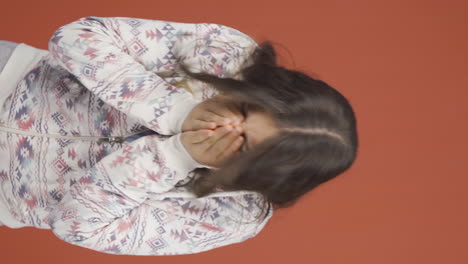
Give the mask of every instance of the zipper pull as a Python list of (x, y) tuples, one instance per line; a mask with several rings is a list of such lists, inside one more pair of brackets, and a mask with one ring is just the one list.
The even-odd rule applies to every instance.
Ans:
[(100, 140), (101, 142), (116, 143), (122, 143), (124, 140), (124, 138), (122, 137), (115, 136), (117, 137), (113, 137), (101, 138)]

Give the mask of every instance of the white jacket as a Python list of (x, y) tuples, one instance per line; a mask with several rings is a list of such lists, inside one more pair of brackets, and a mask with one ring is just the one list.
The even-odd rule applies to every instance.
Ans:
[[(0, 148), (3, 154), (0, 160), (0, 222), (12, 228), (28, 226), (50, 229), (60, 238), (72, 244), (111, 254), (142, 255), (166, 255), (195, 253), (246, 240), (258, 234), (272, 215), (272, 208), (265, 220), (259, 224), (254, 221), (255, 216), (261, 212), (262, 196), (254, 191), (219, 192), (198, 199), (183, 187), (174, 187), (177, 183), (189, 180), (194, 169), (202, 166), (193, 160), (183, 147), (180, 140), (182, 122), (195, 105), (217, 94), (216, 90), (201, 82), (185, 79), (177, 65), (184, 61), (193, 72), (205, 72), (223, 77), (238, 78), (240, 69), (249, 63), (249, 59), (257, 45), (251, 38), (235, 29), (221, 25), (206, 23), (186, 23), (118, 17), (85, 17), (57, 29), (49, 42), (49, 51), (41, 50), (22, 43), (16, 48), (0, 77)], [(127, 138), (146, 131), (155, 131), (152, 135), (140, 134), (140, 138)]]

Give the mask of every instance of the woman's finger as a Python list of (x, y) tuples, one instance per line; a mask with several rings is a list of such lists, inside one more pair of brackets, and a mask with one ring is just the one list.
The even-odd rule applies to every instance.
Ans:
[(215, 145), (217, 141), (221, 140), (226, 134), (230, 132), (230, 130), (234, 130), (233, 129), (230, 125), (226, 125), (226, 126), (219, 127), (215, 129), (213, 135), (204, 141), (203, 140), (204, 147), (204, 151), (210, 151), (210, 148), (214, 145)]
[(224, 160), (230, 157), (237, 152), (243, 143), (243, 141), (244, 141), (242, 136), (237, 136), (232, 140), (227, 148), (219, 154), (218, 159)]
[(200, 129), (202, 130), (192, 131), (187, 131), (184, 133), (190, 133), (190, 140), (189, 140), (192, 144), (201, 143), (203, 142), (213, 135), (214, 133), (212, 130), (208, 129)]
[(222, 114), (227, 117), (232, 119), (234, 121), (236, 118), (239, 122), (237, 123), (239, 124), (244, 121), (244, 117), (241, 110), (241, 105), (238, 103), (230, 102), (225, 104), (225, 113)]
[(190, 130), (194, 131), (204, 129), (215, 129), (217, 126), (218, 125), (214, 122), (209, 122), (202, 120), (193, 120), (192, 123), (192, 129)]
[[(224, 107), (220, 107), (213, 109), (207, 109), (207, 112), (210, 113), (214, 114), (223, 118), (228, 119), (231, 121), (227, 123), (236, 124), (240, 124), (243, 120), (244, 119), (242, 114), (241, 113), (230, 109), (229, 107), (225, 106)], [(210, 121), (212, 120), (208, 120), (206, 121)], [(237, 123), (235, 122), (237, 119)]]
[(232, 121), (228, 118), (223, 116), (209, 110), (205, 110), (202, 117), (201, 116), (200, 121), (210, 122), (214, 122), (219, 126), (226, 125), (230, 123)]
[(216, 115), (231, 119), (232, 122), (236, 119), (238, 119), (241, 123), (243, 119), (243, 116), (239, 109), (240, 105), (236, 103), (225, 99), (219, 99), (206, 104), (205, 106), (206, 111), (209, 112), (216, 114)]
[(236, 138), (240, 136), (240, 133), (236, 130), (232, 130), (216, 141), (207, 151), (210, 151), (212, 156), (213, 154), (216, 158), (218, 156), (228, 148)]

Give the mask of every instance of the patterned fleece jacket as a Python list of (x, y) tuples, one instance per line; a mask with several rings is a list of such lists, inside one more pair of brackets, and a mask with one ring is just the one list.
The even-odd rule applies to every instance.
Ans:
[[(21, 43), (15, 50), (0, 77), (0, 148), (3, 154), (0, 160), (0, 222), (11, 228), (30, 226), (52, 230), (55, 235), (68, 243), (109, 254), (142, 255), (176, 255), (196, 253), (247, 240), (260, 232), (273, 214), (271, 207), (266, 218), (258, 223), (255, 218), (263, 209), (263, 198), (257, 192), (245, 191), (228, 192), (220, 190), (206, 197), (197, 198), (185, 188), (176, 186), (191, 179), (194, 169), (202, 166), (193, 160), (182, 146), (180, 140), (182, 122), (195, 105), (217, 94), (216, 90), (202, 82), (184, 78), (178, 63), (184, 62), (193, 72), (205, 72), (222, 77), (240, 78), (238, 72), (249, 63), (249, 59), (257, 45), (251, 38), (237, 30), (223, 25), (207, 23), (186, 23), (119, 17), (91, 17), (82, 18), (59, 28), (50, 39), (48, 52)], [(25, 62), (25, 54), (31, 55)]]

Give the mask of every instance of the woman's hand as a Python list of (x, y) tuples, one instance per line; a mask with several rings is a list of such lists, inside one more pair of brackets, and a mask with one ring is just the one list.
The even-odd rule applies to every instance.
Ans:
[(221, 167), (225, 161), (237, 152), (243, 141), (243, 137), (240, 135), (240, 131), (229, 125), (219, 127), (214, 130), (207, 129), (203, 129), (195, 131), (191, 131), (183, 132), (181, 136), (181, 141), (183, 145), (194, 160), (203, 165), (217, 168)]
[(240, 124), (243, 120), (243, 116), (235, 106), (236, 105), (225, 96), (223, 95), (216, 95), (216, 96), (206, 100), (196, 105), (186, 118), (182, 126), (182, 132), (190, 131), (194, 131), (202, 129), (213, 129), (217, 127), (229, 124), (236, 125)]

